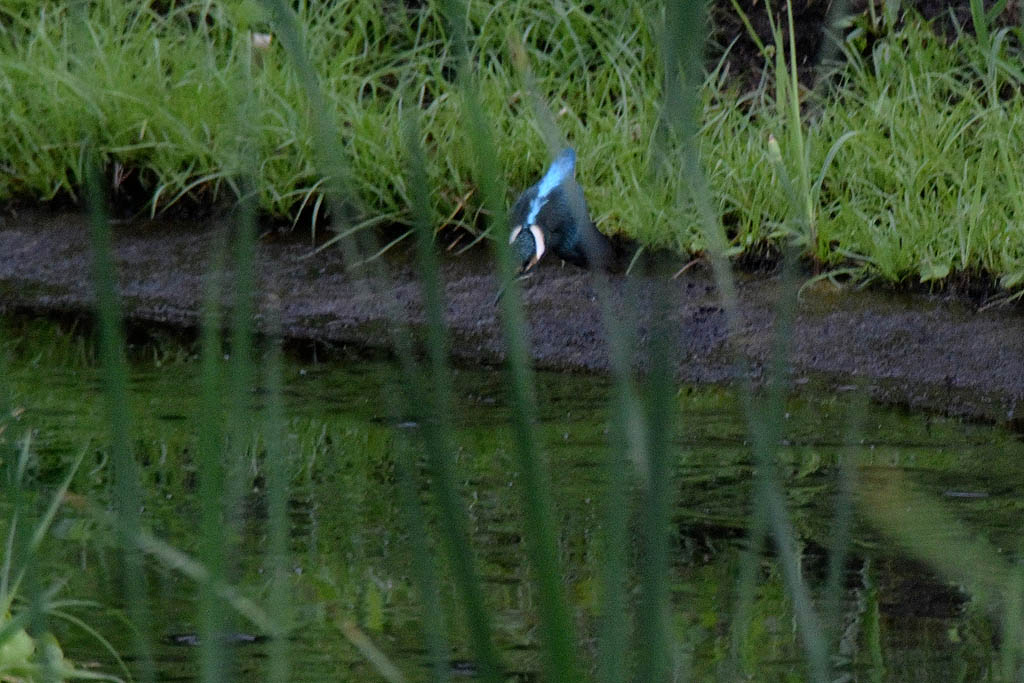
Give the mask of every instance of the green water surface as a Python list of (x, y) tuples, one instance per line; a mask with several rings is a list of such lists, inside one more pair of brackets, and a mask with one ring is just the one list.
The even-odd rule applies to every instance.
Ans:
[[(317, 362), (292, 356), (285, 361), (285, 448), (290, 479), (292, 629), (287, 648), (293, 680), (381, 680), (339, 627), (352, 622), (412, 681), (428, 677), (408, 534), (402, 527), (395, 470), (397, 448), (421, 449), (417, 425), (395, 408), (395, 371), (388, 361), (344, 360)], [(858, 491), (899, 475), (1011, 560), (1019, 548), (1023, 445), (1018, 436), (993, 427), (872, 406), (853, 391), (817, 394), (811, 381), (789, 399), (779, 466), (802, 559), (802, 571), (821, 606), (841, 457), (858, 463)], [(737, 580), (751, 507), (753, 467), (740, 401), (730, 389), (681, 387), (676, 397), (671, 520), (671, 608), (674, 660), (680, 679), (720, 679), (729, 651)], [(996, 675), (999, 624), (962, 587), (942, 579), (854, 509), (854, 531), (834, 625), (840, 645), (832, 661), (838, 676), (861, 680), (976, 680)], [(457, 393), (455, 466), (471, 525), (472, 546), (506, 670), (511, 680), (539, 679), (537, 596), (529, 579), (505, 381), (499, 369), (453, 369)], [(43, 504), (76, 454), (88, 451), (70, 490), (91, 503), (109, 508), (111, 498), (105, 410), (90, 337), (51, 323), (9, 322), (7, 383), (16, 412), (0, 437), (14, 445), (29, 437), (34, 455), (26, 489)], [(600, 607), (601, 525), (606, 476), (610, 382), (606, 378), (539, 374), (540, 438), (551, 475), (564, 576), (583, 660), (592, 666)], [(196, 471), (199, 364), (190, 347), (171, 340), (150, 340), (132, 351), (131, 396), (134, 452), (143, 472), (144, 524), (158, 537), (192, 556), (199, 552), (200, 511)], [(75, 613), (108, 638), (138, 673), (124, 607), (118, 547), (109, 531), (81, 506), (64, 505), (46, 541), (38, 570), (41, 583), (64, 581), (61, 596), (95, 600), (103, 607), (78, 609)], [(789, 601), (770, 545), (760, 560), (753, 615), (739, 645), (744, 677), (754, 680), (802, 680), (806, 674)], [(157, 680), (192, 680), (198, 675), (198, 589), (196, 583), (149, 557), (147, 563)], [(263, 605), (267, 600), (262, 388), (254, 387), (249, 461), (240, 479), (241, 501), (229, 540), (233, 579), (243, 594)], [(265, 677), (269, 640), (243, 618), (232, 614), (227, 658), (240, 681)], [(439, 561), (453, 676), (472, 676), (473, 664), (454, 589), (443, 561)], [(79, 630), (55, 623), (51, 625), (71, 659), (118, 675), (111, 657)], [(423, 491), (429, 525), (435, 520), (425, 465)], [(645, 486), (638, 466), (632, 476), (631, 500)], [(639, 541), (630, 546), (631, 566), (639, 566)]]

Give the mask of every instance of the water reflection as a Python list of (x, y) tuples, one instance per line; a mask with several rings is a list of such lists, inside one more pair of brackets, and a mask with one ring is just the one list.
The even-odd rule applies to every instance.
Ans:
[[(416, 440), (417, 425), (390, 420), (380, 393), (392, 377), (387, 366), (378, 362), (310, 365), (287, 366), (288, 451), (292, 473), (290, 578), (298, 627), (291, 637), (292, 670), (297, 680), (374, 680), (374, 672), (337, 627), (341, 619), (354, 621), (414, 681), (427, 677), (416, 593), (412, 584), (408, 540), (399, 525), (393, 456), (397, 438)], [(800, 545), (803, 573), (813, 588), (825, 585), (840, 460), (855, 458), (859, 493), (901, 474), (1009, 557), (1018, 550), (1021, 441), (997, 428), (864, 406), (857, 443), (847, 444), (852, 414), (863, 406), (854, 393), (819, 395), (810, 382), (787, 405), (786, 435), (779, 454), (788, 506)], [(728, 650), (737, 572), (751, 509), (753, 463), (736, 397), (725, 388), (683, 388), (677, 397), (679, 426), (674, 441), (672, 621), (679, 658), (698, 680), (719, 676)], [(839, 674), (906, 681), (980, 677), (996, 663), (997, 626), (961, 588), (941, 580), (858, 514), (837, 605), (840, 649), (833, 664)], [(472, 539), (506, 667), (513, 680), (533, 680), (539, 668), (535, 593), (528, 579), (504, 380), (497, 371), (456, 371), (458, 395), (456, 465), (471, 524)], [(549, 462), (560, 524), (560, 552), (583, 651), (592, 655), (599, 611), (600, 527), (610, 385), (603, 378), (540, 374), (538, 378), (544, 451)], [(186, 360), (160, 366), (138, 361), (131, 386), (137, 431), (135, 443), (147, 486), (145, 519), (155, 533), (183, 551), (196, 553), (195, 415), (198, 363)], [(19, 423), (34, 430), (40, 482), (53, 481), (83, 444), (95, 451), (75, 481), (74, 491), (103, 503), (109, 497), (97, 374), (80, 363), (40, 368), (17, 362), (11, 372), (16, 404), (25, 409)], [(773, 547), (758, 565), (757, 599), (740, 655), (757, 679), (783, 679), (804, 669)], [(46, 560), (53, 575), (67, 580), (66, 594), (116, 608), (116, 548), (96, 527), (70, 511), (55, 527)], [(197, 677), (195, 584), (158, 564), (149, 562), (160, 680), (190, 680)], [(266, 530), (261, 468), (257, 451), (233, 552), (234, 574), (246, 594), (261, 601), (269, 585), (263, 571)], [(237, 671), (242, 679), (263, 675), (267, 642), (243, 620), (235, 617), (227, 637)], [(452, 608), (451, 675), (472, 677), (474, 669), (458, 613)], [(115, 608), (88, 614), (88, 621), (129, 654), (132, 640)], [(69, 629), (60, 635), (69, 657), (111, 667), (94, 642)], [(446, 605), (455, 604), (454, 590), (447, 578), (442, 589)]]

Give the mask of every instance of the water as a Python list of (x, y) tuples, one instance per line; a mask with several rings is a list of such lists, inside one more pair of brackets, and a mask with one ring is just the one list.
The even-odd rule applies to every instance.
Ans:
[[(865, 405), (855, 391), (825, 396), (808, 384), (789, 400), (780, 469), (806, 578), (822, 607), (841, 457), (857, 458), (857, 516), (834, 624), (841, 635), (836, 674), (887, 680), (971, 680), (990, 674), (998, 662), (998, 625), (984, 605), (878, 528), (871, 491), (900, 496), (910, 486), (1009, 563), (1019, 550), (1020, 438), (997, 428)], [(395, 395), (394, 374), (386, 362), (350, 361), (315, 364), (291, 358), (284, 369), (290, 478), (291, 586), (296, 627), (288, 642), (294, 680), (377, 680), (377, 675), (339, 628), (353, 622), (413, 681), (427, 678), (408, 538), (401, 528), (393, 463), (396, 447), (419, 448), (417, 426), (380, 397)], [(676, 667), (701, 680), (717, 675), (729, 651), (736, 583), (752, 496), (753, 467), (738, 398), (726, 388), (681, 388), (677, 397), (673, 485), (671, 588)], [(519, 495), (503, 376), (496, 370), (454, 370), (458, 399), (456, 468), (470, 517), (473, 546), (506, 669), (512, 679), (533, 680), (539, 670), (536, 599), (525, 560)], [(559, 547), (582, 653), (592, 662), (600, 607), (601, 523), (610, 385), (604, 378), (540, 374), (540, 435), (550, 467), (560, 533)], [(22, 331), (7, 378), (20, 416), (3, 437), (18, 440), (30, 431), (37, 460), (30, 475), (42, 501), (81, 448), (88, 453), (71, 491), (101, 506), (109, 503), (103, 407), (98, 376), (85, 339), (44, 323)], [(198, 553), (199, 508), (195, 458), (199, 362), (185, 348), (168, 341), (135, 351), (131, 386), (135, 451), (143, 467), (146, 525), (159, 537), (192, 556)], [(92, 516), (65, 505), (44, 545), (43, 582), (65, 581), (59, 596), (95, 600), (102, 607), (74, 610), (137, 666), (119, 602), (118, 547)], [(758, 564), (756, 602), (740, 650), (749, 672), (757, 680), (788, 680), (805, 672), (789, 604), (771, 546)], [(154, 624), (153, 641), (159, 680), (193, 680), (198, 674), (196, 583), (151, 559), (146, 563)], [(243, 593), (262, 604), (268, 599), (264, 552), (267, 538), (261, 446), (249, 460), (239, 527), (232, 543), (233, 576)], [(228, 638), (231, 663), (242, 680), (265, 676), (269, 642), (254, 626), (233, 614)], [(79, 629), (53, 624), (68, 657), (117, 674), (112, 658)], [(450, 581), (444, 577), (443, 591), (451, 633), (453, 674), (470, 675), (474, 668)], [(940, 518), (933, 534), (940, 545), (949, 526)], [(632, 482), (634, 495), (644, 484), (637, 467)], [(261, 444), (260, 421), (254, 421), (253, 442)], [(630, 545), (631, 561), (639, 561), (639, 542)]]

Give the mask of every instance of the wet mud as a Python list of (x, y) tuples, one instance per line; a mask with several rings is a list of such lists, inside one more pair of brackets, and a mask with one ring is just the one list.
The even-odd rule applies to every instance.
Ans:
[[(857, 290), (821, 282), (802, 291), (789, 336), (789, 378), (796, 389), (807, 385), (825, 391), (867, 390), (874, 399), (913, 408), (996, 421), (1020, 429), (1024, 422), (1024, 313), (1018, 305), (979, 310), (968, 300), (945, 296)], [(407, 252), (379, 260), (374, 267), (347, 273), (340, 249), (329, 248), (315, 254), (307, 241), (263, 237), (258, 248), (258, 326), (267, 333), (278, 323), (285, 338), (359, 350), (390, 350), (389, 324), (407, 321), (416, 331), (424, 325), (420, 286)], [(732, 335), (709, 270), (700, 264), (667, 283), (676, 379), (692, 383), (727, 382), (746, 372), (757, 384), (764, 380), (772, 358), (777, 300), (782, 287), (780, 275), (737, 275), (739, 315)], [(599, 291), (606, 291), (614, 320), (635, 332), (639, 360), (651, 321), (650, 303), (659, 284), (651, 277), (613, 275), (603, 290), (588, 271), (548, 261), (522, 284), (536, 368), (568, 372), (608, 372), (609, 360)], [(136, 324), (197, 328), (212, 257), (225, 235), (218, 223), (188, 224), (164, 221), (115, 229), (115, 252), (125, 317)], [(49, 314), (88, 313), (94, 305), (88, 223), (83, 215), (35, 210), (0, 217), (0, 310)], [(443, 260), (442, 272), (451, 357), (461, 364), (499, 364), (504, 358), (501, 325), (494, 298), (499, 286), (487, 248)]]

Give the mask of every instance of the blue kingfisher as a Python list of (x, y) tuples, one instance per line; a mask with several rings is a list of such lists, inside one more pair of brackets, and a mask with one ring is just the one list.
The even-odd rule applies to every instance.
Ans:
[(511, 230), (509, 240), (521, 274), (533, 268), (549, 249), (560, 258), (583, 268), (610, 268), (614, 252), (610, 240), (598, 231), (590, 217), (582, 189), (575, 179), (576, 152), (570, 147), (560, 152), (540, 181), (523, 192), (513, 205), (510, 215)]

